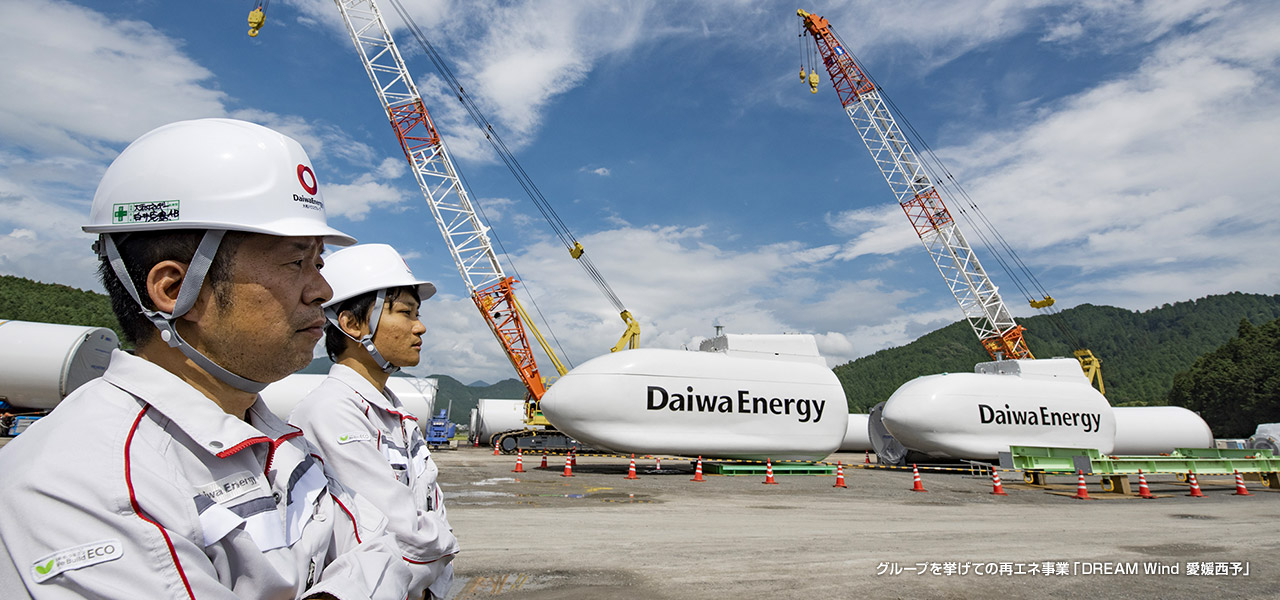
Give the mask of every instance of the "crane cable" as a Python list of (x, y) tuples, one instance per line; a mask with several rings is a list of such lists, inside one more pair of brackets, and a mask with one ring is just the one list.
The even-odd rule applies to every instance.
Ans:
[(582, 266), (594, 283), (619, 312), (627, 310), (625, 306), (595, 266), (572, 233), (551, 206), (475, 102), (458, 81), (444, 60), (425, 36), (398, 0), (389, 0), (394, 8), (432, 62), (438, 72), (446, 81), (473, 121), (527, 194), (565, 247)]
[[(905, 128), (904, 135), (908, 136), (911, 142), (925, 150), (921, 167), (926, 169), (935, 185), (945, 190), (950, 196), (961, 199), (965, 202), (956, 208), (961, 215), (996, 259), (1007, 276), (1022, 293), (1024, 299), (1030, 302), (1035, 300), (1017, 271), (1021, 271), (1040, 296), (1049, 297), (1044, 287), (1014, 249), (954, 176), (946, 165), (893, 101), (883, 86), (865, 69), (862, 73), (871, 81), (889, 108)], [(1045, 307), (1044, 312), (1050, 317), (1049, 321), (1076, 348), (1086, 347), (1064, 322), (1060, 309)], [(862, 61), (856, 57), (832, 27), (831, 33), (855, 62), (861, 65)], [(1010, 262), (1017, 264), (1017, 270), (1010, 267)], [(978, 220), (970, 215), (970, 208)], [(991, 238), (999, 243), (993, 244)]]

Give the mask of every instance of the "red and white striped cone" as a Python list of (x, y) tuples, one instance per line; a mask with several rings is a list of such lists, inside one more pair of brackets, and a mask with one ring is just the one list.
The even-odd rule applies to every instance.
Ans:
[(660, 457), (655, 457), (655, 471), (661, 471), (661, 461)]
[(918, 492), (928, 492), (923, 487), (919, 472), (917, 466), (913, 463), (913, 487), (911, 491)]
[(632, 453), (628, 473), (625, 479), (634, 480), (639, 479), (636, 472), (635, 459), (635, 455)]
[(576, 453), (575, 449), (571, 448), (569, 452), (569, 454), (571, 461), (572, 466), (576, 467)]
[(869, 458), (869, 451), (865, 451), (864, 465), (865, 464), (871, 464), (871, 462)]
[(767, 484), (779, 484), (775, 481), (771, 465), (771, 461), (767, 458), (766, 469), (766, 480), (762, 483)]
[(699, 456), (696, 464), (695, 475), (691, 481), (698, 482), (703, 482), (702, 458)]
[(1139, 497), (1145, 499), (1154, 499), (1155, 497), (1151, 493), (1147, 482), (1141, 468), (1138, 472), (1139, 478)]
[(837, 466), (837, 470), (836, 481), (833, 487), (847, 488), (843, 471), (840, 461), (838, 461)]
[(561, 476), (564, 477), (573, 477), (572, 469), (572, 465), (569, 456), (566, 456), (566, 458), (564, 470)]
[(1001, 479), (996, 469), (992, 468), (993, 490), (990, 494), (995, 495), (1005, 496), (1009, 495), (1003, 490)]
[(1233, 495), (1252, 495), (1245, 486), (1242, 476), (1237, 469), (1234, 472), (1235, 475), (1236, 491)]
[(1073, 498), (1085, 500), (1091, 500), (1088, 494), (1085, 479), (1082, 470), (1078, 470), (1078, 480), (1077, 493)]
[(539, 468), (544, 469), (548, 468), (548, 458), (546, 453), (544, 453), (542, 457), (542, 460)]
[(515, 469), (512, 471), (515, 473), (523, 473), (524, 471), (522, 464), (522, 454), (520, 449), (518, 447), (517, 452), (517, 459)]
[(1194, 497), (1205, 497), (1200, 488), (1193, 472), (1189, 472), (1189, 480), (1191, 488), (1190, 492), (1187, 496)]
[(494, 444), (494, 448), (493, 455), (496, 455), (495, 456), (500, 454), (499, 449), (499, 445), (497, 441), (495, 440)]

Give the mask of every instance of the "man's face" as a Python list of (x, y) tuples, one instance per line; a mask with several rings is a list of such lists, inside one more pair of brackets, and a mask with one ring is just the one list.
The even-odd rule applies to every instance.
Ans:
[(243, 377), (263, 383), (274, 382), (309, 364), (316, 344), (322, 336), (324, 320), (321, 304), (332, 296), (332, 289), (318, 272), (322, 264), (323, 240), (318, 237), (284, 237), (252, 234), (240, 246), (231, 263), (230, 281), (219, 285), (216, 291), (206, 287), (201, 296), (208, 303), (198, 323), (201, 351), (216, 363)]
[(421, 337), (426, 330), (418, 315), (419, 303), (412, 294), (403, 292), (384, 302), (383, 309), (373, 341), (380, 354), (394, 365), (401, 367), (416, 366), (420, 361)]

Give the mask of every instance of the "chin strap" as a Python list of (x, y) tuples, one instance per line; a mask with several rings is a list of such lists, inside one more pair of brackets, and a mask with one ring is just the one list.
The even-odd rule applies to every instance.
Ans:
[(181, 285), (173, 313), (151, 310), (146, 308), (126, 268), (111, 234), (101, 234), (94, 248), (99, 255), (107, 258), (116, 276), (138, 305), (141, 311), (160, 331), (160, 337), (171, 347), (179, 350), (199, 367), (221, 381), (239, 390), (256, 394), (268, 385), (250, 380), (235, 374), (217, 364), (184, 341), (175, 327), (176, 320), (187, 313), (194, 304), (226, 230), (210, 230), (206, 231), (191, 260), (185, 277)]
[(357, 339), (346, 332), (339, 323), (338, 316), (335, 305), (325, 309), (325, 315), (329, 322), (351, 340), (361, 344), (384, 373), (391, 374), (399, 371), (400, 367), (393, 365), (382, 356), (373, 343), (373, 338), (376, 332), (385, 300), (387, 289), (378, 289), (373, 305), (370, 309), (369, 322), (369, 334)]

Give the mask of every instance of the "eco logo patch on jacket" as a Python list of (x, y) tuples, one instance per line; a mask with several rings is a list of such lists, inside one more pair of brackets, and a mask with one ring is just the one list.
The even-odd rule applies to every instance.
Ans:
[(41, 583), (63, 572), (86, 567), (118, 559), (123, 555), (123, 547), (119, 540), (112, 539), (94, 542), (71, 548), (58, 551), (37, 560), (32, 566), (32, 577), (36, 583)]

